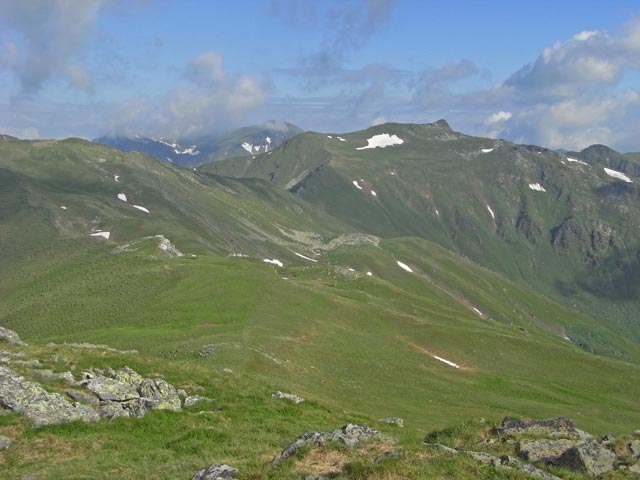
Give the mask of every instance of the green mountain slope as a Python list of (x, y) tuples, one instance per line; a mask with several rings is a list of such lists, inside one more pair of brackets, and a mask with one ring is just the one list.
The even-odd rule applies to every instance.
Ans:
[[(295, 436), (313, 429), (330, 430), (350, 421), (375, 424), (380, 417), (401, 416), (407, 428), (383, 427), (413, 453), (412, 460), (398, 465), (394, 475), (415, 478), (452, 475), (462, 478), (497, 478), (496, 470), (441, 456), (425, 459), (419, 445), (425, 433), (479, 416), (495, 421), (506, 415), (541, 417), (566, 415), (594, 433), (631, 431), (640, 423), (639, 391), (640, 349), (631, 336), (621, 335), (577, 308), (570, 308), (442, 246), (447, 236), (428, 241), (426, 225), (411, 226), (418, 210), (408, 208), (403, 222), (399, 201), (414, 205), (419, 164), (386, 172), (392, 159), (352, 156), (359, 169), (369, 165), (371, 175), (355, 177), (355, 167), (334, 159), (353, 139), (304, 134), (328, 153), (324, 163), (288, 154), (287, 161), (300, 162), (294, 194), (283, 187), (293, 179), (278, 172), (273, 179), (222, 177), (160, 163), (151, 158), (77, 140), (29, 142), (6, 138), (0, 142), (0, 270), (0, 325), (18, 331), (43, 367), (81, 372), (87, 368), (130, 365), (147, 375), (157, 371), (189, 391), (215, 398), (211, 405), (180, 412), (152, 412), (142, 420), (124, 419), (92, 425), (66, 425), (33, 431), (18, 414), (0, 415), (0, 434), (18, 438), (0, 464), (0, 477), (83, 478), (110, 475), (119, 478), (184, 478), (213, 461), (225, 461), (241, 468), (243, 478), (299, 478), (294, 462), (272, 471), (266, 462)], [(139, 355), (50, 346), (49, 342), (90, 342), (139, 351)], [(308, 399), (302, 406), (281, 405), (269, 397), (273, 390), (291, 391)], [(445, 198), (444, 173), (431, 177), (427, 201)], [(455, 215), (455, 207), (437, 202), (433, 227), (443, 229), (436, 218)], [(281, 148), (303, 155), (310, 150), (296, 138)], [(498, 219), (511, 207), (497, 203), (499, 191), (489, 201)], [(386, 202), (388, 197), (397, 199), (391, 206), (370, 208), (367, 202)], [(429, 127), (439, 136), (455, 135), (440, 125)], [(352, 202), (352, 218), (336, 207)], [(465, 211), (481, 225), (481, 209)], [(360, 186), (376, 190), (377, 197), (352, 185), (356, 177)], [(522, 190), (539, 207), (538, 192)], [(497, 235), (490, 224), (477, 235)], [(28, 376), (33, 366), (12, 366)], [(369, 234), (378, 220), (381, 238)], [(495, 243), (489, 253), (499, 259), (500, 247)], [(403, 227), (411, 236), (390, 235)], [(110, 232), (108, 240), (91, 233)], [(49, 387), (64, 394), (64, 384)], [(542, 178), (548, 194), (554, 188)], [(279, 150), (264, 159), (278, 159)]]
[[(304, 134), (292, 139), (270, 155), (261, 155), (253, 159), (232, 159), (202, 167), (200, 171), (223, 175), (269, 180), (359, 230), (384, 237), (417, 236), (437, 242), (517, 281), (521, 281), (568, 306), (578, 308), (639, 342), (640, 334), (638, 293), (640, 265), (640, 212), (637, 208), (638, 191), (632, 171), (628, 182), (607, 174), (602, 165), (537, 147), (467, 136), (451, 130), (445, 121), (424, 125), (384, 124), (364, 131), (338, 135)], [(402, 143), (379, 148), (366, 148), (369, 139), (385, 135), (397, 137)]]

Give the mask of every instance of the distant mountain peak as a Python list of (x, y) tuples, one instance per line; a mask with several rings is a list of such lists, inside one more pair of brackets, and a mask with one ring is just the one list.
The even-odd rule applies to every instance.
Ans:
[(445, 130), (452, 131), (451, 127), (445, 119), (441, 119), (431, 124)]

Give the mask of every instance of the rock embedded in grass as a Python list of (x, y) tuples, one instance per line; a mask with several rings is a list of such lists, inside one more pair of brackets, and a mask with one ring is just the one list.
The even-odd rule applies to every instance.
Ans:
[(8, 449), (12, 443), (12, 441), (10, 438), (2, 436), (0, 436), (0, 451)]
[(272, 397), (278, 399), (283, 399), (291, 401), (296, 404), (297, 404), (301, 403), (305, 401), (305, 399), (301, 397), (294, 394), (284, 393), (280, 391), (275, 391), (277, 392), (272, 393)]
[(235, 475), (238, 471), (234, 468), (228, 465), (224, 464), (213, 464), (208, 467), (196, 473), (190, 480), (236, 480)]
[(8, 329), (4, 327), (0, 327), (0, 340), (4, 340), (15, 346), (27, 346), (27, 344), (21, 340), (17, 333), (12, 330)]
[(341, 428), (325, 432), (309, 432), (301, 435), (291, 443), (280, 453), (274, 457), (271, 463), (276, 465), (290, 457), (295, 455), (302, 449), (308, 446), (322, 446), (328, 443), (334, 442), (348, 448), (352, 448), (370, 441), (379, 441), (385, 443), (392, 444), (396, 442), (395, 439), (383, 434), (379, 431), (363, 425), (348, 424)]

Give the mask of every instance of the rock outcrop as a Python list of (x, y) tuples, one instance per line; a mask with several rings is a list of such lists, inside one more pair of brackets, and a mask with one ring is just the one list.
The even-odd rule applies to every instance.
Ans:
[(76, 421), (91, 422), (96, 421), (100, 418), (96, 411), (89, 407), (77, 403), (73, 404), (57, 393), (49, 393), (37, 383), (29, 381), (8, 367), (0, 366), (0, 405), (6, 409), (20, 413), (26, 416), (36, 428), (48, 425), (52, 425)]
[(309, 446), (322, 446), (328, 443), (334, 442), (348, 448), (352, 448), (371, 441), (378, 441), (386, 443), (395, 443), (395, 440), (372, 428), (362, 425), (348, 424), (340, 429), (324, 432), (310, 432), (301, 435), (291, 443), (280, 453), (274, 457), (271, 463), (276, 465), (290, 457), (295, 455), (302, 449)]
[(235, 475), (238, 470), (225, 464), (213, 464), (209, 466), (209, 467), (198, 472), (190, 480), (236, 480)]
[(541, 420), (533, 419), (505, 419), (500, 426), (495, 428), (498, 435), (505, 437), (513, 437), (518, 438), (524, 436), (532, 437), (537, 436), (553, 438), (569, 438), (586, 440), (593, 437), (587, 433), (578, 429), (573, 421), (563, 417)]
[(0, 339), (6, 341), (12, 345), (17, 346), (27, 346), (27, 344), (21, 340), (17, 333), (12, 330), (8, 329), (4, 327), (0, 327)]

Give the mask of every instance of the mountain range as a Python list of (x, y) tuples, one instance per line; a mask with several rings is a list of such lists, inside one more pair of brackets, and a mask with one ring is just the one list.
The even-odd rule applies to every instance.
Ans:
[(241, 128), (222, 135), (205, 135), (176, 139), (170, 139), (141, 136), (108, 135), (97, 138), (93, 141), (103, 144), (128, 152), (136, 151), (148, 154), (156, 159), (184, 166), (193, 166), (237, 156), (249, 156), (271, 151), (288, 139), (302, 132), (300, 128), (287, 122), (277, 121), (269, 121), (259, 125)]
[[(0, 476), (48, 478), (186, 478), (212, 462), (234, 465), (242, 478), (300, 478), (330, 469), (334, 478), (526, 478), (524, 473), (501, 470), (497, 462), (479, 466), (475, 458), (424, 448), (436, 439), (458, 452), (482, 448), (499, 458), (523, 446), (494, 435), (502, 417), (568, 417), (593, 434), (632, 432), (640, 423), (640, 301), (640, 227), (638, 154), (620, 154), (599, 144), (574, 153), (460, 134), (442, 120), (429, 124), (384, 124), (351, 133), (304, 132), (289, 138), (238, 133), (206, 151), (204, 141), (140, 143), (194, 159), (186, 150), (210, 152), (212, 162), (160, 161), (141, 151), (128, 152), (81, 139), (27, 141), (0, 135), (0, 325), (17, 333), (29, 346), (0, 330), (1, 367), (0, 406), (26, 378), (59, 398), (83, 398), (105, 418), (95, 423), (64, 423), (35, 429), (16, 408), (0, 416), (0, 433), (14, 442), (1, 456)], [(112, 419), (113, 402), (131, 402), (131, 381), (138, 385), (156, 378), (150, 397), (175, 387), (202, 401), (171, 410), (161, 409)], [(270, 463), (293, 438), (320, 439), (323, 435), (350, 444), (335, 428), (355, 423), (373, 425), (389, 438), (351, 454), (329, 441), (297, 449), (289, 460)], [(80, 396), (95, 378), (116, 389), (102, 398)], [(628, 478), (632, 452), (627, 463), (618, 460), (609, 478)], [(563, 478), (588, 478), (557, 466), (549, 472)], [(282, 401), (282, 391), (306, 399), (301, 403)], [(31, 385), (27, 399), (41, 400)], [(630, 440), (618, 436), (621, 450)]]

